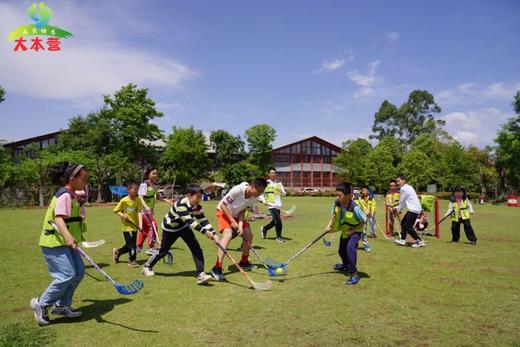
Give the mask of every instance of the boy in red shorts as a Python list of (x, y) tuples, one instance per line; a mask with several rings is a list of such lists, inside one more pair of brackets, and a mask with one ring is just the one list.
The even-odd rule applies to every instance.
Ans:
[[(230, 241), (237, 236), (241, 236), (247, 244), (251, 244), (253, 236), (248, 222), (245, 217), (245, 212), (248, 207), (253, 207), (257, 201), (258, 197), (263, 193), (267, 185), (266, 179), (258, 178), (250, 183), (244, 182), (232, 188), (222, 199), (217, 206), (217, 218), (219, 231), (223, 234), (220, 243), (226, 250)], [(225, 255), (223, 251), (218, 248), (217, 261), (212, 270), (213, 277), (218, 281), (224, 281), (225, 278), (222, 272), (222, 262)], [(249, 254), (249, 247), (242, 247), (242, 258), (238, 265), (249, 271), (252, 267), (248, 260)]]

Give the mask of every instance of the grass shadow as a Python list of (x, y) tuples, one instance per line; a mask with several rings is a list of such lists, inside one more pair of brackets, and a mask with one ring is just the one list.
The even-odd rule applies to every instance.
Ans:
[(84, 299), (83, 302), (89, 302), (89, 304), (80, 308), (83, 314), (77, 319), (62, 317), (52, 320), (52, 324), (64, 324), (81, 322), (95, 319), (97, 323), (105, 323), (110, 324), (134, 331), (148, 333), (158, 333), (158, 330), (151, 330), (135, 328), (119, 323), (105, 320), (102, 316), (107, 313), (112, 311), (115, 307), (115, 306), (125, 304), (130, 302), (133, 300), (126, 298), (117, 298), (119, 299), (98, 300)]

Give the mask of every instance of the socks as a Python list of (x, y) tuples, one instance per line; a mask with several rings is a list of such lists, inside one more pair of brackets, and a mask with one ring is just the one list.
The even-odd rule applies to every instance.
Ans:
[(215, 267), (218, 269), (222, 269), (222, 262), (220, 262), (217, 260)]
[(248, 263), (248, 256), (246, 256), (242, 255), (241, 259), (241, 263)]

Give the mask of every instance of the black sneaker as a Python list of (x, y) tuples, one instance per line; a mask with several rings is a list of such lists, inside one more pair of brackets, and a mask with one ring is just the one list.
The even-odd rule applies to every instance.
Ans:
[(338, 271), (342, 271), (346, 270), (346, 266), (342, 263), (338, 263), (333, 265), (333, 270)]
[(266, 230), (264, 225), (263, 227), (262, 225), (261, 230), (262, 239), (265, 239), (267, 235), (267, 230)]
[(56, 305), (54, 309), (50, 312), (53, 313), (51, 314), (64, 316), (70, 318), (76, 318), (81, 316), (82, 312), (78, 310), (76, 310), (69, 306), (60, 306)]
[(30, 302), (30, 305), (33, 311), (35, 319), (40, 326), (44, 326), (50, 324), (50, 320), (48, 316), (48, 312), (47, 308), (40, 305), (39, 303), (39, 299), (37, 298), (32, 298)]
[(217, 268), (218, 267), (213, 267), (211, 271), (212, 276), (213, 276), (216, 281), (224, 281), (226, 280), (222, 272), (222, 270)]
[(470, 245), (476, 246), (477, 245), (477, 241), (476, 240), (474, 241), (469, 242), (472, 244)]
[(119, 249), (113, 248), (113, 262), (117, 264), (119, 261), (120, 254), (118, 250)]
[(250, 261), (244, 262), (240, 261), (239, 264), (240, 267), (245, 270), (249, 271), (253, 270), (257, 268), (258, 267), (254, 265), (249, 262)]

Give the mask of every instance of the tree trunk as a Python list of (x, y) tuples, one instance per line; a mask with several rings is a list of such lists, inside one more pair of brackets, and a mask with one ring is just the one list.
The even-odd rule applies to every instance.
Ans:
[(98, 187), (97, 198), (97, 203), (101, 203), (102, 199), (102, 187), (101, 183), (99, 183), (97, 189)]
[(39, 183), (39, 205), (40, 207), (44, 207), (45, 203), (45, 189), (44, 180), (40, 178)]

